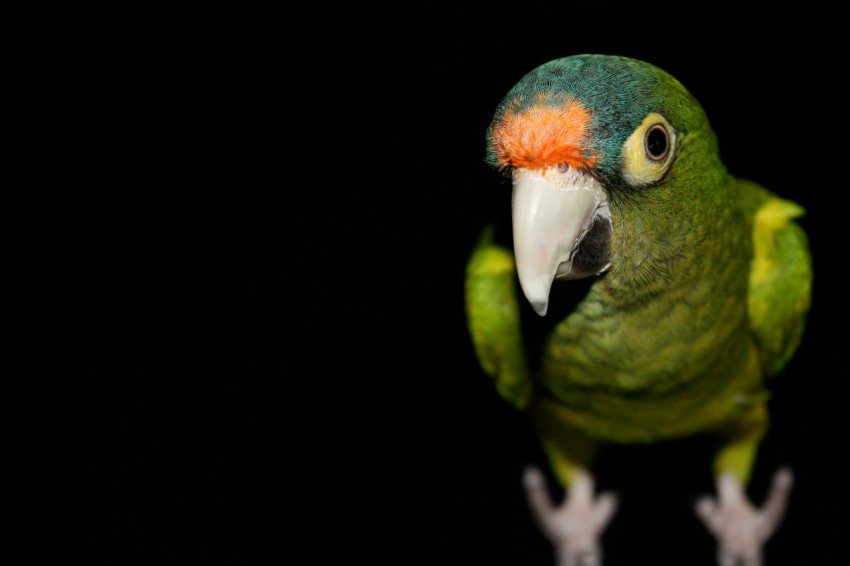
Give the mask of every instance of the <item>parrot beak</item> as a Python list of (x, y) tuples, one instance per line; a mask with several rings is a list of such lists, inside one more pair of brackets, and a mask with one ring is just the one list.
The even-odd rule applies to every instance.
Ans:
[(610, 267), (608, 248), (612, 226), (607, 196), (601, 184), (589, 173), (579, 169), (550, 167), (544, 170), (521, 168), (514, 169), (513, 176), (512, 218), (515, 258), (520, 284), (524, 294), (537, 314), (544, 317), (548, 308), (550, 288), (554, 279), (576, 279), (601, 273)]

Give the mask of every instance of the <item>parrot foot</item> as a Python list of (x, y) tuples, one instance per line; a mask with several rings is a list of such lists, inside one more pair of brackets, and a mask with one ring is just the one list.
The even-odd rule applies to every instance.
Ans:
[(734, 475), (726, 473), (720, 475), (717, 480), (718, 499), (703, 496), (696, 504), (696, 513), (718, 541), (718, 565), (723, 566), (762, 566), (762, 545), (773, 534), (780, 524), (784, 516), (793, 482), (793, 475), (789, 469), (783, 467), (774, 476), (769, 493), (762, 509), (755, 508), (748, 500), (741, 482)]
[(554, 506), (543, 475), (537, 468), (528, 468), (524, 475), (524, 480), (529, 506), (535, 519), (543, 532), (554, 545), (559, 566), (602, 566), (602, 551), (599, 538), (615, 513), (617, 506), (617, 499), (612, 493), (603, 493), (594, 499), (594, 481), (591, 475), (583, 470), (579, 470), (570, 484), (567, 497), (561, 505)]

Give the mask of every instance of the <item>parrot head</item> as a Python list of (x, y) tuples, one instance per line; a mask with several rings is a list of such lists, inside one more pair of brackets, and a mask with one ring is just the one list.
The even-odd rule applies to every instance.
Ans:
[(546, 315), (552, 281), (591, 277), (639, 263), (652, 242), (664, 242), (668, 232), (688, 219), (690, 199), (705, 200), (699, 189), (713, 185), (710, 176), (722, 171), (714, 134), (699, 103), (675, 78), (651, 64), (625, 57), (602, 55), (581, 55), (552, 60), (529, 72), (504, 96), (487, 131), (487, 163), (511, 176), (513, 241), (518, 278), (525, 296), (539, 316)]

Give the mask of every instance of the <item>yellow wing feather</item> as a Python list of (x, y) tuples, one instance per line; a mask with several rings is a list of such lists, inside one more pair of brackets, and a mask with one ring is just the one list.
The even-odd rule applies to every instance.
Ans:
[(766, 374), (772, 376), (781, 371), (799, 346), (811, 300), (812, 274), (812, 263), (806, 234), (794, 219), (804, 215), (804, 209), (796, 203), (776, 197), (761, 187), (749, 182), (741, 181), (742, 190), (748, 193), (757, 205), (753, 225), (753, 245), (754, 255), (750, 269), (748, 306), (751, 328), (759, 345)]
[(500, 395), (517, 407), (524, 408), (527, 404), (532, 390), (523, 349), (519, 307), (516, 296), (516, 274), (513, 254), (505, 247), (495, 244), (493, 240), (493, 230), (490, 226), (484, 232), (467, 265), (465, 289), (468, 325), (477, 356), (484, 371), (495, 379), (496, 388)]

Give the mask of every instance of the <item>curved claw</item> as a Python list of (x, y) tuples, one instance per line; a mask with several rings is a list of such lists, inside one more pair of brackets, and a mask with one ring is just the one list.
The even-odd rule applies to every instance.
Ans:
[(721, 474), (717, 480), (718, 498), (704, 497), (697, 502), (695, 512), (718, 541), (718, 565), (723, 566), (760, 566), (762, 562), (762, 547), (766, 540), (776, 531), (784, 517), (793, 483), (793, 475), (789, 469), (783, 467), (774, 476), (771, 487), (763, 507), (759, 510), (749, 502), (741, 483), (733, 474)]
[(569, 489), (567, 498), (558, 506), (554, 505), (542, 474), (537, 468), (529, 468), (524, 475), (524, 480), (529, 506), (535, 519), (543, 532), (555, 546), (558, 559), (558, 566), (602, 566), (602, 550), (599, 540), (602, 533), (615, 513), (617, 506), (617, 497), (609, 493), (600, 494), (594, 501), (594, 480), (586, 471), (578, 471)]

